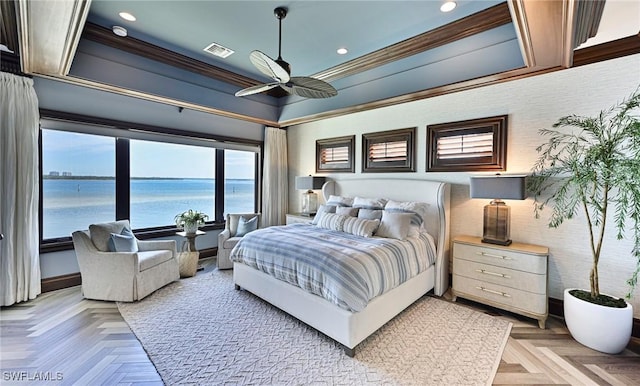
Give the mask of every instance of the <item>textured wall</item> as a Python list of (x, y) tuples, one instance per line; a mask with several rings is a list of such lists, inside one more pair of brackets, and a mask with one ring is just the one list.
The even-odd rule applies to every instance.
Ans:
[[(300, 210), (300, 193), (294, 189), (293, 180), (296, 175), (315, 174), (315, 139), (356, 134), (356, 177), (361, 175), (361, 134), (365, 133), (418, 126), (418, 171), (414, 173), (402, 173), (404, 177), (446, 181), (452, 184), (452, 235), (482, 235), (482, 209), (486, 200), (469, 199), (468, 173), (425, 173), (426, 125), (505, 114), (509, 114), (508, 151), (508, 173), (529, 172), (537, 155), (535, 148), (543, 141), (538, 134), (539, 129), (548, 128), (560, 117), (568, 114), (593, 115), (630, 95), (640, 84), (640, 54), (627, 57), (467, 91), (290, 127), (288, 133), (290, 172), (290, 209)], [(588, 277), (591, 261), (586, 225), (583, 214), (555, 230), (547, 227), (548, 210), (538, 221), (534, 218), (532, 200), (510, 201), (512, 212), (511, 238), (516, 241), (548, 246), (550, 250), (549, 271), (549, 289), (551, 297), (561, 299), (563, 290), (570, 287), (588, 287)], [(606, 238), (599, 268), (601, 292), (619, 296), (626, 294), (628, 289), (625, 282), (636, 265), (630, 254), (632, 245), (629, 239), (617, 241), (612, 231)], [(635, 318), (640, 317), (640, 291), (636, 289), (632, 303), (635, 308)], [(355, 177), (353, 174), (333, 174), (333, 178)]]

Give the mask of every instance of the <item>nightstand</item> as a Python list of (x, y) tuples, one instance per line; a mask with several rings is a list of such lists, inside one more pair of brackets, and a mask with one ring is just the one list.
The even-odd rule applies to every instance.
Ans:
[(453, 284), (452, 289), (454, 302), (458, 296), (529, 317), (537, 319), (540, 328), (544, 329), (548, 313), (547, 274), (548, 247), (513, 242), (510, 246), (504, 246), (482, 243), (480, 237), (460, 236), (453, 239)]
[(313, 215), (306, 215), (299, 213), (294, 213), (292, 214), (286, 214), (286, 225), (297, 223), (311, 223), (314, 217)]

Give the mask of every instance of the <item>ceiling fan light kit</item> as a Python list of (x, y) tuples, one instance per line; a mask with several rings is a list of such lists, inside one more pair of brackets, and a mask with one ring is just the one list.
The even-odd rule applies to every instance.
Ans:
[(274, 60), (262, 52), (257, 50), (252, 51), (250, 55), (250, 60), (253, 64), (260, 72), (273, 79), (273, 82), (255, 85), (238, 91), (234, 95), (239, 97), (264, 92), (277, 87), (281, 88), (290, 94), (308, 98), (325, 98), (332, 97), (337, 95), (337, 90), (327, 82), (311, 77), (291, 77), (291, 66), (287, 62), (283, 60), (281, 55), (282, 29), (282, 20), (287, 16), (287, 8), (283, 7), (278, 7), (274, 9), (274, 14), (279, 21), (279, 45), (278, 58)]

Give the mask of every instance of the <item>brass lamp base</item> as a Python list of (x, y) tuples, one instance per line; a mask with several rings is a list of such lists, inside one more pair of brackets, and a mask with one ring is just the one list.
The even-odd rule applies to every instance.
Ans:
[(511, 244), (513, 240), (510, 240), (510, 207), (506, 205), (503, 201), (496, 199), (484, 207), (483, 232), (482, 242), (506, 246)]

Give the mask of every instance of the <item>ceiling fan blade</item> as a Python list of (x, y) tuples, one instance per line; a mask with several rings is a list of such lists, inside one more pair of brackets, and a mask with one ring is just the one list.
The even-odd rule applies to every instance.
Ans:
[(280, 85), (280, 83), (276, 82), (272, 82), (274, 83), (262, 84), (261, 84), (243, 89), (235, 93), (235, 96), (238, 97), (250, 95), (262, 92), (267, 91)]
[(284, 84), (290, 80), (290, 76), (288, 72), (283, 68), (275, 61), (265, 54), (257, 50), (253, 50), (250, 55), (250, 60), (259, 71), (273, 79)]
[(289, 83), (281, 85), (285, 90), (292, 94), (307, 98), (327, 98), (336, 96), (338, 92), (333, 86), (326, 82), (310, 77), (291, 77)]

